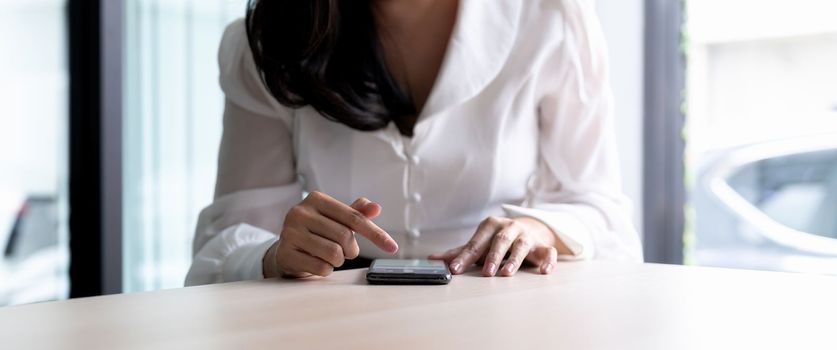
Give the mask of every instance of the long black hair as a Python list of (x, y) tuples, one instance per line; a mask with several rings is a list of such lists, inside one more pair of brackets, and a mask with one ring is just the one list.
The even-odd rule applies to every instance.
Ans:
[(388, 68), (376, 27), (371, 0), (248, 0), (246, 19), (247, 35), (255, 63), (269, 92), (282, 104), (295, 108), (309, 105), (327, 118), (357, 130), (370, 131), (386, 127), (391, 120), (397, 125), (402, 134), (411, 136), (412, 128), (409, 122), (417, 112), (410, 95), (401, 88)]

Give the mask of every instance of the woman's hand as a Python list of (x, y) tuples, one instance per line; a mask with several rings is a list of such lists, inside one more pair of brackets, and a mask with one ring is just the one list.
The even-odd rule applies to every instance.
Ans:
[[(489, 217), (480, 224), (471, 240), (465, 245), (450, 250), (444, 253), (431, 255), (429, 259), (444, 260), (448, 263), (453, 274), (461, 274), (470, 266), (483, 260), (483, 275), (489, 277), (499, 274), (503, 276), (513, 276), (525, 261), (538, 267), (541, 274), (548, 274), (552, 272), (556, 264), (559, 251), (563, 254), (571, 254), (568, 249), (546, 225), (536, 219), (525, 217), (515, 218)], [(508, 252), (509, 256), (505, 264), (501, 266), (502, 261)]]
[(360, 252), (354, 233), (364, 236), (381, 249), (389, 253), (395, 253), (398, 249), (398, 245), (386, 232), (371, 221), (381, 213), (381, 206), (364, 198), (359, 198), (350, 206), (343, 203), (323, 193), (314, 191), (310, 193), (302, 202), (290, 209), (286, 216), (280, 238), (267, 252), (263, 260), (263, 269), (265, 277), (305, 277), (313, 275), (326, 276), (332, 273), (335, 267), (341, 266), (346, 259), (355, 259)]

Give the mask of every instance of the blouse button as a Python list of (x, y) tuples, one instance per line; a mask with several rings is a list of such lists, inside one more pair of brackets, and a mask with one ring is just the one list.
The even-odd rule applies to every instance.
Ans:
[(418, 238), (420, 235), (420, 231), (417, 229), (413, 228), (408, 231), (408, 236), (411, 238)]
[(422, 198), (421, 194), (417, 192), (414, 192), (410, 197), (410, 201), (415, 204), (417, 204), (421, 202)]

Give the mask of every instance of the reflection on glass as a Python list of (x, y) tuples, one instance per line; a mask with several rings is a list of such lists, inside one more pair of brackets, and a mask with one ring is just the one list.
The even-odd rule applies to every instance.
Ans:
[(0, 306), (60, 299), (68, 297), (67, 192), (67, 116), (68, 76), (66, 64), (66, 36), (64, 12), (65, 0), (3, 0), (0, 6), (0, 107), (0, 203)]
[(217, 150), (222, 127), (223, 97), (217, 83), (217, 48), (225, 25), (245, 12), (244, 0), (125, 0), (124, 149), (124, 200), (123, 279), (125, 292), (181, 287), (191, 260), (191, 240), (199, 211), (211, 202), (214, 188)]
[(837, 239), (837, 184), (837, 149), (813, 152), (803, 152), (790, 155), (778, 156), (758, 161), (739, 168), (729, 181), (733, 188), (739, 193), (746, 196), (749, 203), (777, 222), (791, 229), (825, 237)]
[(691, 188), (691, 225), (686, 234), (688, 262), (703, 265), (790, 271), (837, 273), (837, 214), (837, 75), (837, 24), (830, 15), (837, 12), (837, 2), (815, 0), (695, 0), (688, 3), (687, 162), (688, 182)]

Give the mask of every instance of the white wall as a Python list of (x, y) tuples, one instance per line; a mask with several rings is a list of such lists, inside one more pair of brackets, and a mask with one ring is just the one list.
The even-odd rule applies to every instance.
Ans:
[(612, 83), (615, 97), (617, 140), (620, 152), (624, 190), (634, 203), (634, 222), (642, 233), (642, 180), (643, 154), (642, 143), (643, 129), (644, 21), (643, 0), (597, 0), (598, 10), (610, 52), (611, 71)]

